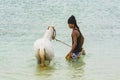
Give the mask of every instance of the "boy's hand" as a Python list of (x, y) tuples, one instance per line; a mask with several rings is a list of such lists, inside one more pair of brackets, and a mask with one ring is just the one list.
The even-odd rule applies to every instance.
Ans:
[(68, 53), (65, 58), (67, 59), (65, 60), (70, 60), (71, 58), (71, 53)]

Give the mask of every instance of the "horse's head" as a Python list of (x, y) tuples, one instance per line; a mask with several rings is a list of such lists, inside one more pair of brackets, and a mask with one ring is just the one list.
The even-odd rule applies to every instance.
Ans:
[(52, 39), (54, 40), (56, 36), (56, 31), (55, 26), (49, 26), (48, 29), (49, 30), (52, 32)]

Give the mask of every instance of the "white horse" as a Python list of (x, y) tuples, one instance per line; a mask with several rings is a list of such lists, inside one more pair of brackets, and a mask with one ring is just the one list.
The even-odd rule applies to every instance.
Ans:
[(45, 60), (48, 60), (50, 63), (51, 66), (53, 64), (54, 52), (51, 42), (51, 41), (55, 39), (56, 33), (56, 31), (54, 27), (53, 26), (49, 26), (48, 29), (47, 31), (46, 29), (46, 31), (43, 38), (36, 40), (34, 44), (34, 52), (37, 59), (37, 61), (40, 65), (41, 63), (41, 67), (45, 67), (46, 65), (45, 64)]

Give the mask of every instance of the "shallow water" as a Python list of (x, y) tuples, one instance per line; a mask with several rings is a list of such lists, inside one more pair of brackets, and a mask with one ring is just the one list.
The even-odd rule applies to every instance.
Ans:
[[(95, 0), (68, 0), (70, 1), (62, 0), (8, 0), (0, 0), (0, 80), (54, 80), (58, 79), (59, 80), (68, 80), (66, 79), (73, 80), (119, 80), (120, 78), (119, 73), (120, 75), (120, 63), (119, 65), (120, 57), (120, 21), (120, 1), (118, 0), (99, 0), (101, 1)], [(69, 52), (70, 48), (62, 44), (55, 41), (52, 41), (54, 47), (55, 55), (55, 62), (54, 66), (50, 67), (48, 67), (44, 70), (42, 70), (36, 62), (33, 51), (33, 44), (35, 40), (43, 36), (45, 31), (49, 25), (56, 25), (57, 34), (57, 38), (69, 44), (71, 44), (71, 31), (68, 27), (67, 23), (67, 19), (73, 14), (76, 17), (79, 27), (85, 38), (85, 42), (84, 47), (86, 51), (87, 56), (84, 56), (84, 59), (80, 59), (79, 61), (69, 62), (67, 62), (64, 58), (68, 51)]]

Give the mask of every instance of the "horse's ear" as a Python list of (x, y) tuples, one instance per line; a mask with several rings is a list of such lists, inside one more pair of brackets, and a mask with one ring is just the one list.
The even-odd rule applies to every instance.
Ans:
[(51, 26), (48, 26), (48, 30), (50, 27)]
[(56, 25), (54, 25), (53, 28), (56, 29)]
[(54, 29), (57, 27), (53, 26)]

